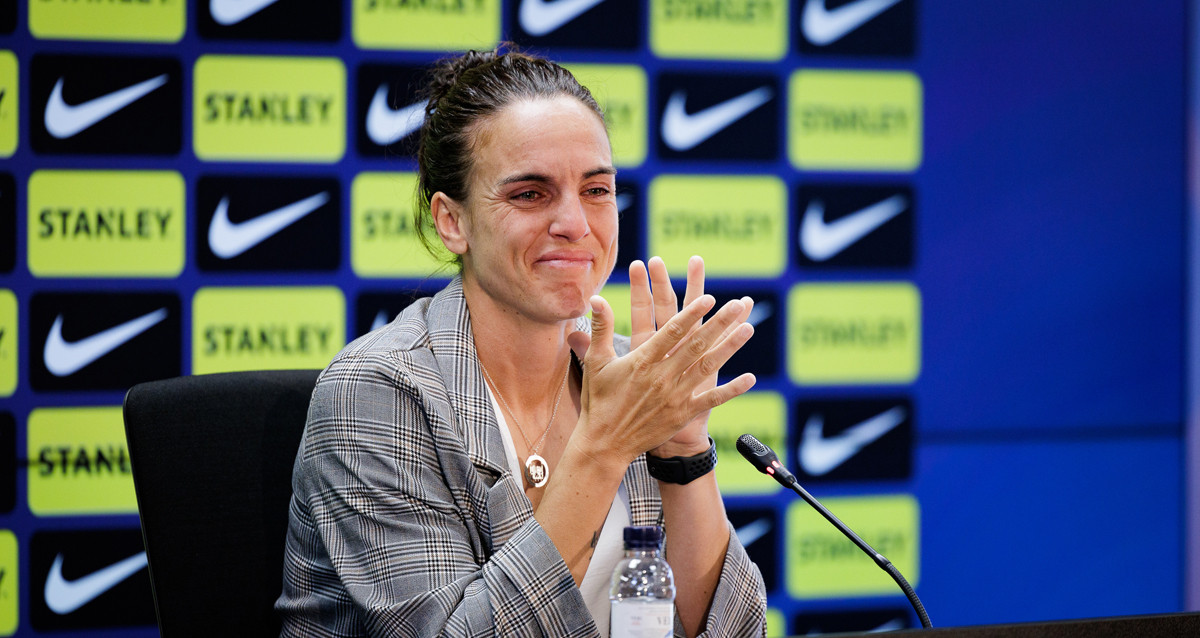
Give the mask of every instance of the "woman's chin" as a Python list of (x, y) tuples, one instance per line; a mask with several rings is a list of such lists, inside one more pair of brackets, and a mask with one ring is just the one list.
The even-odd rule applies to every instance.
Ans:
[(550, 310), (555, 319), (560, 321), (573, 319), (585, 315), (590, 311), (589, 294), (580, 290), (563, 290), (554, 296)]

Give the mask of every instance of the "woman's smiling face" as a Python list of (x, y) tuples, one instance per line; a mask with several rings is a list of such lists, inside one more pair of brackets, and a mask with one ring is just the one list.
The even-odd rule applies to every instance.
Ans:
[(588, 308), (587, 300), (601, 289), (614, 266), (617, 250), (617, 209), (615, 197), (615, 175), (607, 132), (598, 115), (575, 98), (564, 96), (515, 102), (480, 123), (475, 130), (468, 195), (459, 222), (463, 243), (449, 247), (463, 256), (463, 279), (483, 291), (500, 307), (540, 321), (555, 322), (584, 315)]

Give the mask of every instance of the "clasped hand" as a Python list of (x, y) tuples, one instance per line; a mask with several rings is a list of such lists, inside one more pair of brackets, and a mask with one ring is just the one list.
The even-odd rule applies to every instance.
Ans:
[(715, 306), (715, 298), (703, 293), (703, 261), (697, 256), (690, 260), (683, 310), (679, 309), (664, 263), (655, 256), (646, 268), (639, 260), (630, 266), (632, 329), (630, 354), (618, 358), (613, 347), (613, 310), (601, 296), (591, 297), (592, 335), (576, 331), (568, 337), (572, 348), (584, 363), (581, 414), (576, 433), (592, 451), (608, 451), (626, 464), (647, 450), (660, 456), (693, 455), (707, 448), (707, 417), (710, 410), (749, 390), (756, 383), (753, 374), (745, 373), (724, 384), (716, 385), (717, 371), (753, 335), (753, 327), (746, 322), (753, 304), (748, 297), (728, 302), (706, 322), (703, 317)]

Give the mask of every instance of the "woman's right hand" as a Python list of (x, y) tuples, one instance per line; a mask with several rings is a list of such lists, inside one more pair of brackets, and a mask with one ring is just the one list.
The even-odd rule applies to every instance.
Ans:
[(742, 300), (731, 300), (708, 321), (700, 322), (716, 302), (711, 295), (702, 295), (685, 306), (642, 345), (625, 356), (617, 357), (613, 344), (613, 310), (603, 298), (594, 295), (590, 300), (592, 311), (592, 335), (577, 331), (569, 336), (569, 343), (584, 365), (580, 420), (573, 435), (582, 437), (581, 444), (594, 453), (603, 452), (626, 465), (639, 455), (664, 443), (696, 416), (748, 391), (755, 384), (755, 376), (747, 373), (717, 387), (711, 387), (711, 376), (753, 335), (753, 326), (741, 321), (745, 309)]

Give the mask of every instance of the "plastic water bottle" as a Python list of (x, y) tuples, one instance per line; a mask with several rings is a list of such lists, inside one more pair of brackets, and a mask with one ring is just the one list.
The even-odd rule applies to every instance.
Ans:
[(676, 592), (672, 570), (661, 555), (662, 529), (656, 526), (631, 526), (624, 529), (625, 556), (614, 569), (610, 594), (610, 637), (615, 638), (671, 638), (674, 626), (674, 600)]

